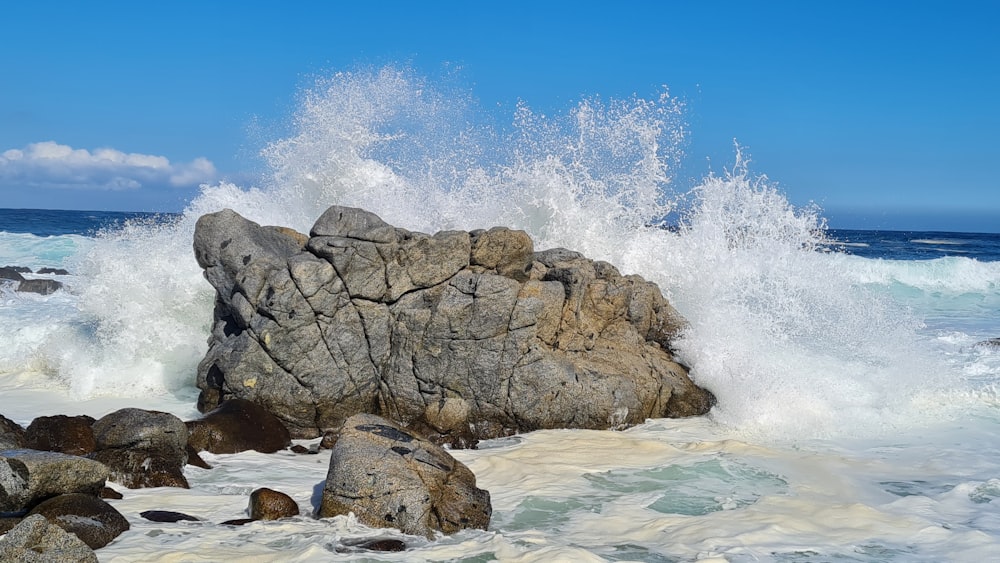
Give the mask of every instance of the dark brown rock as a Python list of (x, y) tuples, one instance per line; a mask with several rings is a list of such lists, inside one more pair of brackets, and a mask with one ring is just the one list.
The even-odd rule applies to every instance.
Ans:
[(188, 460), (188, 464), (197, 467), (204, 469), (209, 469), (213, 468), (200, 456), (200, 453), (195, 450), (188, 444), (186, 447), (187, 456)]
[(383, 538), (379, 539), (347, 540), (343, 541), (344, 547), (350, 549), (337, 549), (342, 552), (354, 552), (362, 550), (368, 551), (389, 552), (400, 552), (405, 551), (407, 547), (405, 542), (392, 538)]
[(149, 521), (165, 523), (172, 523), (180, 521), (200, 521), (200, 519), (183, 513), (171, 511), (157, 510), (148, 510), (140, 513), (140, 516)]
[(32, 509), (28, 515), (40, 514), (52, 523), (74, 534), (82, 540), (92, 549), (98, 549), (108, 544), (130, 527), (128, 521), (116, 509), (106, 502), (92, 495), (75, 493), (58, 496), (43, 502)]
[(1, 415), (0, 416), (0, 450), (24, 448), (25, 444), (25, 430), (17, 423)]
[(60, 268), (44, 267), (39, 269), (36, 273), (39, 274), (64, 275), (69, 275), (69, 272), (67, 270)]
[(21, 517), (0, 517), (0, 535), (4, 534), (13, 528), (24, 519)]
[(27, 448), (46, 451), (52, 451), (74, 455), (83, 455), (93, 452), (96, 448), (96, 440), (91, 426), (96, 421), (91, 417), (83, 415), (77, 416), (56, 415), (35, 418), (25, 431), (25, 444)]
[(300, 512), (298, 504), (286, 494), (267, 488), (261, 488), (251, 492), (248, 510), (251, 518), (259, 520), (275, 520), (288, 517), (298, 516)]
[(271, 453), (287, 448), (292, 442), (288, 431), (279, 419), (262, 407), (249, 401), (240, 399), (232, 399), (225, 402), (199, 420), (186, 422), (190, 434), (188, 443), (196, 451), (209, 451), (213, 453), (234, 453), (250, 450), (255, 450), (262, 453)]
[(98, 494), (98, 498), (106, 499), (119, 500), (124, 498), (123, 494), (109, 487), (104, 487)]
[(256, 519), (250, 518), (242, 518), (238, 519), (234, 519), (221, 522), (221, 525), (242, 526), (257, 521)]
[(332, 449), (336, 442), (339, 435), (339, 428), (337, 429), (327, 430), (323, 435), (321, 440), (319, 444), (320, 449)]

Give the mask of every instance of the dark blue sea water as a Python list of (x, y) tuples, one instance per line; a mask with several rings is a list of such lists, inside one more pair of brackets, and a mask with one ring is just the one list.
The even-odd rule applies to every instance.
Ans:
[(972, 258), (981, 261), (1000, 261), (1000, 233), (970, 233), (923, 231), (874, 231), (830, 229), (826, 235), (834, 242), (828, 247), (832, 250), (869, 258), (882, 258), (900, 260), (925, 260), (952, 256)]
[[(925, 260), (951, 256), (967, 257), (982, 261), (1000, 261), (1000, 233), (970, 233), (923, 231), (878, 231), (831, 229), (825, 234), (831, 242), (826, 248), (832, 251), (845, 253), (867, 258), (880, 258), (898, 260)], [(23, 209), (0, 209), (0, 232), (17, 233), (28, 233), (38, 236), (54, 236), (71, 234), (93, 236), (100, 231), (119, 227), (130, 221), (153, 222), (168, 222), (177, 218), (178, 214), (162, 213)]]
[(33, 209), (0, 209), (0, 232), (33, 234), (39, 236), (53, 236), (74, 234), (88, 236), (92, 236), (103, 230), (119, 227), (129, 221), (169, 221), (177, 216), (173, 214), (134, 212), (92, 211)]

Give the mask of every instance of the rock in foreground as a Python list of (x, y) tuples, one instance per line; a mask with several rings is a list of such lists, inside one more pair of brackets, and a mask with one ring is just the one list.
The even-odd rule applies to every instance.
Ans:
[(29, 509), (40, 501), (58, 495), (69, 493), (83, 493), (96, 496), (104, 486), (110, 472), (108, 467), (96, 461), (76, 456), (53, 452), (20, 449), (0, 451), (0, 512), (17, 512)]
[(487, 529), (492, 511), (489, 493), (476, 487), (475, 477), (470, 470), (440, 447), (376, 415), (360, 414), (346, 420), (333, 450), (318, 516), (329, 517), (354, 513), (361, 522), (369, 526), (398, 528), (405, 533), (433, 537), (435, 531), (453, 533), (466, 528)]
[(42, 563), (63, 562), (86, 563), (97, 563), (98, 559), (92, 549), (74, 534), (66, 531), (54, 524), (48, 522), (44, 516), (33, 515), (24, 519), (0, 540), (0, 560), (8, 562)]
[(262, 227), (229, 210), (203, 216), (198, 222), (194, 244), (195, 256), (217, 293), (210, 349), (199, 366), (200, 408), (208, 412), (230, 397), (254, 401), (281, 418), (295, 438), (313, 438), (356, 413), (376, 413), (419, 429), (437, 441), (457, 443), (544, 428), (615, 428), (640, 423), (647, 418), (691, 416), (706, 413), (715, 400), (709, 392), (694, 385), (669, 350), (684, 322), (655, 285), (637, 276), (622, 276), (613, 266), (561, 248), (536, 253), (526, 233), (502, 228), (474, 232), (447, 231), (429, 235), (392, 227), (370, 212), (354, 208), (332, 207), (317, 221), (308, 240), (280, 227)]

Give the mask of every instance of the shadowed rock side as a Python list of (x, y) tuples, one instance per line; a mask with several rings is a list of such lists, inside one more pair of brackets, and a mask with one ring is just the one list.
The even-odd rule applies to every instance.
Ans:
[(203, 216), (198, 222), (193, 245), (197, 259), (217, 293), (209, 350), (198, 368), (199, 408), (204, 412), (233, 397), (257, 402), (278, 416), (296, 438), (316, 437), (356, 413), (375, 413), (418, 429), (436, 441), (467, 445), (476, 440), (544, 428), (619, 428), (652, 418), (705, 414), (715, 400), (709, 392), (694, 385), (670, 353), (670, 342), (685, 323), (655, 285), (637, 276), (622, 276), (613, 266), (561, 248), (536, 253), (526, 233), (502, 228), (474, 232), (446, 231), (431, 235), (394, 228), (373, 214), (357, 208), (332, 207), (318, 219), (308, 238), (283, 228), (260, 226), (229, 210)]

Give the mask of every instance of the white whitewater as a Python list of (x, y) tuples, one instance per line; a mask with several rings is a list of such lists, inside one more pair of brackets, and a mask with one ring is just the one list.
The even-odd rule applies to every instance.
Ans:
[[(1000, 464), (995, 435), (1000, 426), (1000, 350), (973, 345), (1000, 334), (1000, 265), (961, 258), (919, 262), (872, 260), (820, 252), (823, 222), (816, 209), (796, 209), (763, 177), (754, 175), (738, 150), (733, 168), (708, 176), (691, 191), (673, 186), (686, 134), (682, 104), (665, 93), (652, 100), (585, 100), (562, 115), (542, 116), (521, 105), (507, 128), (488, 127), (468, 95), (445, 92), (408, 72), (390, 68), (332, 76), (305, 92), (290, 135), (263, 149), (271, 173), (255, 188), (222, 184), (205, 188), (174, 225), (133, 225), (95, 240), (78, 237), (59, 260), (73, 271), (72, 292), (43, 299), (2, 294), (4, 322), (15, 329), (0, 357), (0, 412), (24, 424), (40, 414), (103, 414), (126, 405), (194, 415), (193, 373), (204, 352), (213, 296), (190, 251), (194, 225), (199, 215), (228, 207), (262, 224), (286, 225), (305, 232), (329, 204), (364, 207), (396, 226), (427, 232), (504, 225), (527, 230), (539, 249), (563, 245), (655, 281), (691, 323), (678, 349), (697, 382), (714, 391), (720, 402), (708, 418), (652, 421), (624, 432), (544, 431), (486, 444), (482, 450), (456, 452), (493, 496), (494, 520), (488, 532), (470, 531), (434, 542), (404, 537), (412, 548), (403, 554), (355, 553), (344, 547), (351, 539), (394, 535), (364, 528), (348, 517), (319, 521), (306, 517), (233, 529), (210, 523), (244, 516), (248, 493), (261, 485), (283, 490), (311, 512), (315, 487), (325, 476), (328, 454), (207, 456), (214, 470), (187, 469), (192, 490), (131, 490), (117, 504), (134, 528), (98, 554), (102, 561), (338, 560), (597, 561), (829, 561), (988, 560), (1000, 544)], [(206, 519), (203, 523), (157, 524), (137, 517), (147, 509), (179, 510)], [(677, 218), (679, 230), (655, 225), (663, 217)]]

